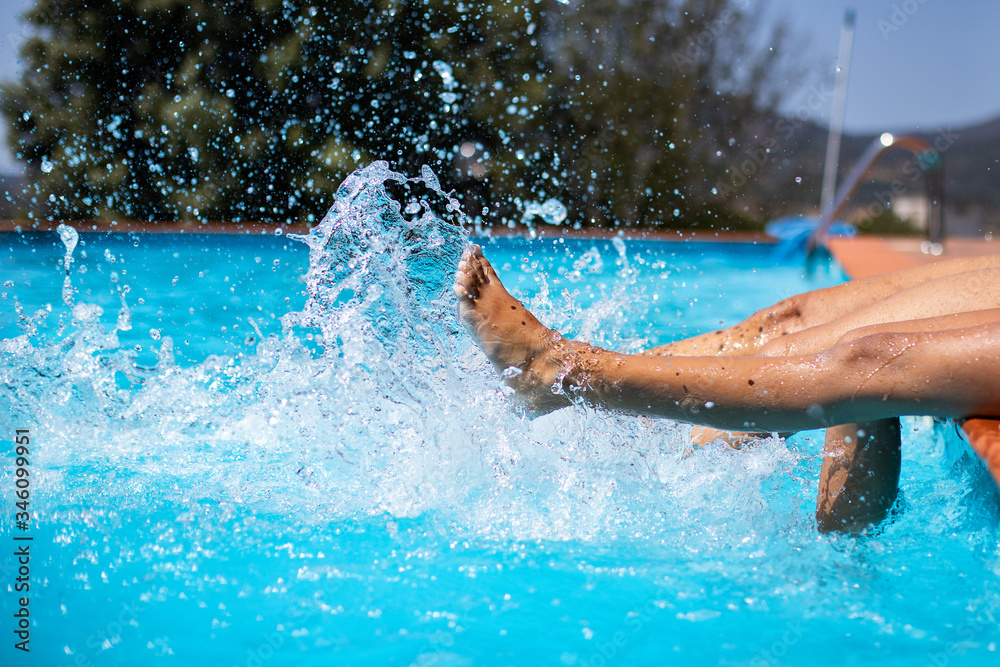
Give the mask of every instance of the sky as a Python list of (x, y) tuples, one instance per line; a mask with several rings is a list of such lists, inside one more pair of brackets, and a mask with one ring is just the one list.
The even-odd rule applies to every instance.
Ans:
[[(949, 127), (960, 128), (1000, 116), (1000, 50), (996, 45), (1000, 32), (1000, 3), (989, 0), (771, 0), (770, 14), (788, 21), (798, 35), (808, 39), (803, 57), (818, 67), (813, 85), (832, 85), (845, 11), (850, 7), (856, 11), (856, 25), (844, 124), (845, 132), (856, 134), (906, 130), (933, 132)], [(808, 99), (806, 91), (788, 104), (785, 111), (793, 111)], [(821, 113), (824, 124), (829, 122), (830, 102)]]
[[(931, 133), (948, 128), (960, 128), (1000, 116), (1000, 49), (995, 45), (1000, 32), (1000, 3), (990, 0), (799, 0), (733, 0), (738, 5), (766, 3), (768, 20), (787, 20), (801, 46), (801, 60), (811, 66), (807, 79), (798, 92), (790, 94), (784, 109), (789, 115), (805, 109), (818, 122), (828, 124), (843, 17), (848, 7), (855, 9), (857, 18), (844, 125), (845, 132), (852, 134), (917, 130)], [(0, 0), (0, 81), (15, 78), (19, 70), (18, 47), (26, 31), (17, 16), (33, 6), (32, 0)], [(0, 173), (21, 173), (6, 145), (5, 128), (0, 125)], [(810, 95), (819, 91), (825, 105), (810, 104)]]

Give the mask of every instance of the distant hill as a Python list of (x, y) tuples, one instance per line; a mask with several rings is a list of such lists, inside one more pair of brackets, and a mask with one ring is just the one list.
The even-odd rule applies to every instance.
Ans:
[[(1000, 118), (969, 127), (942, 127), (932, 132), (905, 132), (925, 138), (940, 148), (945, 170), (945, 228), (947, 234), (972, 235), (1000, 231)], [(782, 117), (763, 120), (758, 133), (762, 145), (772, 144), (773, 158), (763, 165), (740, 194), (739, 201), (748, 214), (770, 218), (789, 213), (815, 213), (820, 201), (827, 136), (827, 129), (808, 122), (797, 123)], [(904, 194), (920, 194), (924, 192), (923, 178), (916, 173), (914, 157), (905, 150), (893, 150), (873, 170), (872, 177), (859, 191), (846, 217), (861, 215), (879, 200), (888, 198), (893, 189)], [(843, 136), (837, 185), (878, 135)]]

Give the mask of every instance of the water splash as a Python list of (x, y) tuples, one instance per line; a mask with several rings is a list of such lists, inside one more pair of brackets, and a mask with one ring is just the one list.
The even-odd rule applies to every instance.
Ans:
[[(442, 191), (435, 175), (426, 166), (420, 178), (408, 179), (390, 170), (385, 162), (377, 162), (351, 175), (341, 186), (332, 209), (307, 237), (292, 236), (310, 247), (310, 269), (305, 278), (309, 296), (303, 312), (287, 314), (282, 320), (287, 330), (290, 326), (318, 327), (322, 332), (321, 344), (331, 351), (337, 351), (352, 364), (366, 362), (377, 366), (388, 355), (411, 346), (440, 348), (441, 338), (451, 332), (448, 321), (454, 305), (441, 299), (450, 295), (451, 278), (468, 238), (467, 221), (457, 201)], [(405, 211), (387, 190), (388, 182), (406, 186), (423, 185), (428, 192), (414, 193)], [(436, 213), (434, 204), (444, 204), (445, 212)]]
[(57, 231), (61, 240), (65, 247), (65, 252), (63, 263), (65, 270), (65, 275), (62, 294), (63, 302), (72, 309), (73, 306), (73, 295), (70, 277), (70, 273), (73, 260), (73, 253), (78, 242), (79, 236), (75, 228), (64, 224), (57, 226)]
[[(82, 280), (69, 286), (73, 307), (59, 305), (59, 291), (87, 265), (84, 243), (68, 276), (63, 255), (50, 287), (55, 306), (27, 315), (14, 297), (21, 333), (0, 342), (0, 424), (7, 433), (29, 425), (36, 448), (32, 462), (33, 518), (53, 576), (44, 582), (39, 626), (61, 629), (50, 663), (86, 657), (93, 633), (119, 614), (121, 602), (139, 599), (144, 612), (103, 658), (127, 665), (151, 660), (149, 647), (168, 635), (184, 637), (169, 658), (197, 662), (206, 649), (234, 654), (259, 644), (263, 622), (284, 627), (282, 664), (326, 664), (331, 645), (370, 646), (388, 636), (403, 661), (430, 662), (483, 655), (476, 647), (537, 616), (554, 628), (527, 664), (603, 655), (597, 648), (634, 622), (664, 623), (628, 648), (640, 663), (662, 662), (662, 637), (684, 637), (684, 650), (759, 637), (772, 647), (775, 612), (802, 621), (807, 631), (794, 659), (805, 663), (820, 650), (807, 638), (876, 633), (908, 663), (942, 649), (960, 618), (984, 623), (996, 606), (996, 512), (973, 502), (959, 462), (941, 461), (933, 443), (907, 443), (907, 483), (921, 499), (873, 542), (816, 536), (812, 518), (819, 447), (774, 438), (739, 452), (719, 446), (687, 450), (686, 427), (667, 421), (631, 418), (576, 406), (530, 421), (512, 411), (499, 378), (457, 324), (449, 286), (457, 257), (467, 240), (464, 214), (428, 171), (410, 180), (379, 162), (347, 179), (326, 219), (303, 240), (309, 249), (305, 305), (284, 316), (279, 336), (256, 309), (231, 352), (183, 366), (174, 359), (174, 343), (193, 336), (181, 326), (158, 325), (148, 338), (159, 344), (155, 363), (145, 367), (125, 341), (128, 328), (146, 330), (142, 309), (171, 307), (169, 300), (143, 305), (138, 281), (115, 262), (133, 288), (110, 281), (109, 298), (119, 317), (105, 320)], [(663, 326), (676, 326), (675, 304), (692, 299), (659, 254), (643, 259), (640, 243), (618, 238), (561, 254), (563, 243), (535, 242), (501, 271), (510, 286), (552, 325), (617, 350), (631, 344), (657, 303), (671, 313)], [(705, 258), (686, 277), (706, 283)], [(57, 333), (46, 327), (47, 317), (67, 322)], [(70, 258), (74, 233), (60, 235)], [(480, 629), (472, 638), (457, 632), (462, 625)]]
[[(680, 450), (683, 428), (569, 410), (532, 422), (511, 409), (502, 384), (457, 321), (450, 281), (467, 239), (469, 223), (457, 201), (443, 190), (430, 168), (409, 179), (379, 161), (345, 179), (328, 214), (310, 234), (296, 238), (309, 247), (305, 306), (281, 317), (282, 334), (265, 336), (253, 320), (243, 356), (212, 356), (195, 366), (178, 367), (169, 329), (149, 336), (160, 343), (154, 366), (138, 365), (136, 350), (120, 347), (118, 335), (134, 328), (127, 286), (113, 281), (121, 307), (110, 331), (101, 322), (103, 308), (75, 295), (69, 272), (62, 288), (74, 316), (65, 336), (52, 343), (33, 338), (32, 318), (25, 318), (25, 336), (4, 346), (18, 355), (3, 369), (4, 379), (19, 389), (1, 400), (12, 421), (31, 420), (56, 444), (44, 453), (48, 480), (67, 503), (137, 508), (207, 499), (271, 512), (274, 498), (304, 523), (387, 512), (399, 518), (434, 513), (456, 530), (504, 536), (575, 538), (615, 534), (624, 520), (618, 511), (629, 479), (647, 489), (634, 497), (649, 498)], [(545, 306), (556, 322), (586, 317), (567, 303)], [(66, 226), (59, 231), (66, 249), (62, 267), (71, 266), (77, 232)], [(610, 444), (604, 439), (611, 420), (627, 439)], [(122, 487), (102, 482), (106, 469), (130, 482)], [(604, 307), (587, 311), (595, 322), (610, 316)], [(599, 255), (585, 260), (590, 270), (603, 266)]]
[(547, 224), (557, 226), (565, 222), (568, 213), (566, 207), (558, 199), (550, 199), (542, 203), (530, 201), (525, 204), (523, 219), (527, 221), (537, 217)]
[[(279, 498), (282, 511), (307, 524), (387, 513), (395, 517), (433, 516), (452, 532), (498, 538), (612, 539), (682, 526), (696, 514), (701, 522), (727, 521), (706, 498), (705, 457), (719, 476), (717, 494), (752, 507), (767, 504), (772, 510), (753, 513), (754, 520), (775, 528), (802, 509), (764, 501), (775, 474), (815, 463), (781, 442), (736, 455), (699, 453), (685, 459), (686, 427), (669, 422), (634, 419), (577, 407), (530, 421), (511, 409), (503, 384), (457, 322), (450, 286), (455, 265), (468, 240), (469, 223), (455, 198), (443, 191), (430, 169), (411, 179), (378, 162), (346, 178), (329, 212), (310, 234), (296, 238), (310, 249), (304, 306), (281, 317), (282, 333), (267, 335), (253, 318), (239, 354), (213, 356), (193, 366), (180, 367), (173, 356), (177, 331), (157, 328), (150, 338), (159, 343), (155, 364), (143, 367), (133, 349), (120, 347), (118, 336), (134, 327), (127, 286), (119, 288), (120, 311), (110, 330), (100, 323), (101, 308), (78, 295), (69, 328), (52, 342), (35, 336), (48, 311), (22, 317), (22, 336), (2, 342), (8, 356), (1, 379), (14, 389), (0, 397), (0, 408), (11, 426), (31, 420), (53, 444), (41, 462), (57, 496), (72, 504), (138, 508), (208, 499), (268, 513)], [(544, 272), (531, 307), (557, 328), (608, 347), (623, 348), (622, 322), (643, 320), (651, 302), (644, 294), (654, 270), (635, 259), (632, 243), (618, 238), (566, 260), (569, 284), (600, 275), (607, 285), (582, 308), (571, 294), (552, 292)], [(70, 264), (77, 234), (69, 227), (59, 230), (66, 250), (61, 266)], [(129, 483), (109, 486), (102, 477), (108, 469)], [(75, 294), (67, 273), (63, 293)]]
[(534, 224), (536, 218), (549, 225), (558, 226), (564, 223), (567, 218), (568, 212), (564, 204), (556, 199), (549, 199), (543, 203), (532, 201), (524, 203), (524, 212), (522, 218), (522, 223), (529, 229), (529, 238), (535, 238), (537, 234)]
[[(578, 637), (573, 652), (586, 657), (595, 646), (581, 627), (605, 639), (629, 624), (637, 601), (649, 598), (671, 623), (665, 630), (695, 646), (719, 646), (737, 631), (769, 637), (770, 608), (814, 624), (816, 638), (838, 632), (881, 632), (910, 625), (933, 636), (949, 637), (950, 620), (996, 608), (995, 563), (996, 514), (970, 503), (967, 484), (946, 474), (960, 466), (934, 460), (934, 444), (907, 445), (914, 469), (907, 479), (923, 497), (873, 544), (816, 536), (811, 517), (819, 449), (775, 438), (738, 452), (719, 446), (690, 451), (685, 427), (668, 421), (626, 417), (576, 406), (529, 422), (512, 409), (500, 380), (456, 321), (449, 283), (469, 229), (463, 213), (428, 170), (410, 179), (378, 162), (346, 179), (330, 212), (303, 241), (309, 249), (305, 304), (282, 318), (282, 333), (268, 335), (266, 313), (249, 319), (232, 351), (185, 366), (174, 360), (174, 341), (192, 337), (182, 326), (144, 324), (142, 308), (170, 308), (169, 300), (143, 305), (137, 280), (114, 262), (133, 289), (111, 280), (110, 303), (121, 302), (117, 317), (102, 322), (94, 295), (72, 281), (86, 265), (85, 245), (72, 265), (75, 231), (60, 230), (65, 252), (51, 285), (55, 307), (28, 316), (14, 296), (21, 334), (0, 341), (0, 425), (8, 432), (30, 425), (37, 447), (32, 464), (35, 515), (59, 576), (49, 579), (41, 626), (66, 628), (56, 651), (86, 651), (93, 616), (118, 615), (117, 602), (140, 597), (150, 610), (114, 649), (124, 665), (147, 659), (147, 643), (167, 634), (187, 636), (195, 626), (217, 646), (256, 646), (254, 615), (286, 626), (287, 663), (319, 665), (345, 636), (359, 646), (388, 635), (419, 662), (445, 656), (426, 641), (432, 611), (449, 633), (479, 608), (490, 635), (524, 620), (522, 604), (536, 590), (553, 602), (573, 599), (556, 620)], [(519, 297), (518, 283), (547, 323), (608, 347), (627, 348), (656, 304), (669, 311), (668, 327), (692, 293), (666, 278), (679, 265), (643, 259), (639, 243), (619, 238), (561, 254), (562, 243), (534, 243), (501, 271)], [(159, 344), (154, 364), (139, 364), (133, 348), (119, 344), (135, 328)], [(939, 592), (955, 584), (955, 570), (977, 579), (949, 601)], [(550, 662), (568, 654), (563, 634), (535, 661)], [(923, 619), (912, 615), (914, 590), (927, 601)], [(706, 282), (706, 256), (687, 275)], [(926, 549), (930, 541), (948, 546), (948, 559)], [(46, 328), (46, 317), (67, 322), (57, 333)], [(469, 603), (472, 578), (482, 601)], [(59, 280), (71, 303), (59, 306)], [(938, 649), (932, 642), (919, 645), (921, 656)], [(192, 600), (210, 602), (200, 616)]]
[[(453, 68), (447, 63), (443, 61), (434, 61), (432, 64), (435, 70), (440, 76), (445, 89), (439, 96), (442, 101), (447, 105), (455, 104), (459, 96), (455, 91), (458, 85), (453, 73)], [(425, 164), (424, 169), (428, 169)]]

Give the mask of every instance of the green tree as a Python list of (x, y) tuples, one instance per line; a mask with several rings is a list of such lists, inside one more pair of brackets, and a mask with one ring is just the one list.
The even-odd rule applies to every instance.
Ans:
[[(27, 64), (22, 81), (3, 89), (3, 110), (12, 128), (12, 143), (19, 156), (34, 169), (35, 214), (64, 218), (283, 220), (306, 218), (324, 211), (337, 184), (348, 172), (374, 159), (387, 158), (398, 168), (415, 172), (423, 162), (438, 165), (452, 156), (463, 135), (486, 137), (484, 149), (503, 144), (495, 128), (484, 127), (481, 115), (466, 111), (483, 91), (518, 90), (527, 72), (544, 79), (525, 20), (504, 4), (479, 8), (446, 0), (342, 0), (325, 5), (276, 0), (179, 1), (171, 0), (41, 0), (27, 19), (39, 29), (23, 48)], [(465, 69), (471, 85), (459, 81)]]
[(550, 49), (563, 119), (560, 137), (565, 197), (581, 204), (587, 219), (683, 227), (732, 220), (725, 201), (712, 191), (734, 156), (754, 145), (760, 118), (774, 112), (797, 73), (785, 54), (787, 38), (784, 26), (761, 26), (759, 15), (740, 8), (748, 4), (739, 0), (598, 0), (566, 8), (552, 19)]
[(470, 214), (489, 203), (493, 218), (518, 218), (520, 200), (556, 197), (567, 203), (575, 220), (686, 226), (707, 215), (721, 200), (709, 191), (726, 168), (725, 154), (743, 146), (747, 118), (775, 106), (780, 76), (780, 35), (759, 35), (741, 0), (596, 0), (568, 5), (552, 0), (510, 0), (484, 4), (463, 0), (341, 0), (314, 6), (295, 0), (40, 0), (29, 18), (38, 33), (23, 48), (27, 65), (22, 79), (0, 91), (14, 149), (33, 171), (34, 215), (64, 218), (247, 220), (309, 220), (325, 211), (337, 184), (352, 170), (375, 159), (387, 159), (396, 169), (415, 174), (423, 163), (433, 166), (445, 186), (465, 193)]

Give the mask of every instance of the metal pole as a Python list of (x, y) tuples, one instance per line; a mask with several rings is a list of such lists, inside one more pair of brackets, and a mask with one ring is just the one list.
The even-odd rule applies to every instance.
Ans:
[(827, 210), (835, 195), (841, 136), (846, 106), (846, 99), (856, 14), (853, 9), (848, 9), (845, 14), (839, 49), (837, 74), (835, 82), (834, 100), (831, 115), (824, 171), (820, 210)]
[(944, 163), (943, 156), (939, 154), (937, 162), (929, 165), (925, 170), (926, 190), (929, 203), (927, 234), (927, 239), (921, 246), (921, 250), (926, 254), (939, 255), (943, 254), (944, 226), (945, 185), (944, 174)]

